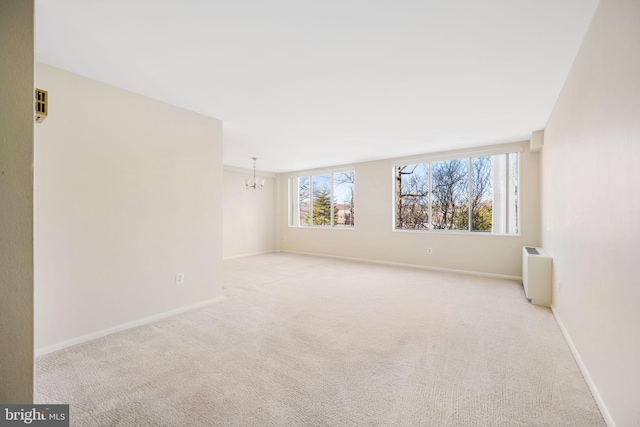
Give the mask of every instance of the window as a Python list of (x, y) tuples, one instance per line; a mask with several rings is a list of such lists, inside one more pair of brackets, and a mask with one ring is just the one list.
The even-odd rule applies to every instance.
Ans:
[(518, 175), (519, 157), (517, 152), (401, 165), (395, 166), (395, 228), (405, 230), (441, 230), (511, 234), (518, 234)]
[(290, 188), (291, 225), (297, 226), (354, 227), (354, 201), (355, 175), (353, 171), (345, 171), (318, 175), (297, 177), (290, 180)]

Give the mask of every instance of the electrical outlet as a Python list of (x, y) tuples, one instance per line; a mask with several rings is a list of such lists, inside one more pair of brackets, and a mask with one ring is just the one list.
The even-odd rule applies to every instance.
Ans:
[(427, 248), (427, 253), (429, 254), (433, 254), (433, 249), (430, 247)]
[(178, 284), (184, 284), (185, 282), (185, 274), (182, 272), (178, 273), (176, 273), (175, 279), (175, 283)]

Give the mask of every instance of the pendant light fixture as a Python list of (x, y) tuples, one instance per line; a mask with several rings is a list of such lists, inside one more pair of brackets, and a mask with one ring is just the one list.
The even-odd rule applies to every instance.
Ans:
[(260, 179), (256, 177), (256, 162), (257, 158), (256, 157), (252, 157), (253, 163), (253, 179), (245, 179), (246, 189), (250, 189), (251, 188), (255, 190), (258, 189), (263, 189), (265, 183), (265, 179)]

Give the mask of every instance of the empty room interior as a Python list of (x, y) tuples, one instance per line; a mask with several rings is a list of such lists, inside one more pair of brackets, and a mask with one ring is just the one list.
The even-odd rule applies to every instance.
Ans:
[(70, 425), (242, 426), (640, 426), (640, 46), (640, 3), (636, 0), (492, 0), (340, 2), (3, 0), (0, 4), (0, 404), (70, 404)]

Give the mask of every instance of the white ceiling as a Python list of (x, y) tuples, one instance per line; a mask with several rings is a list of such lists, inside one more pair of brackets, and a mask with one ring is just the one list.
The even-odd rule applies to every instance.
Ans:
[(37, 0), (36, 5), (36, 60), (225, 121), (224, 122), (224, 164), (251, 168), (251, 156), (258, 156), (258, 169), (281, 172), (528, 139), (532, 131), (544, 127), (599, 0), (239, 0)]

